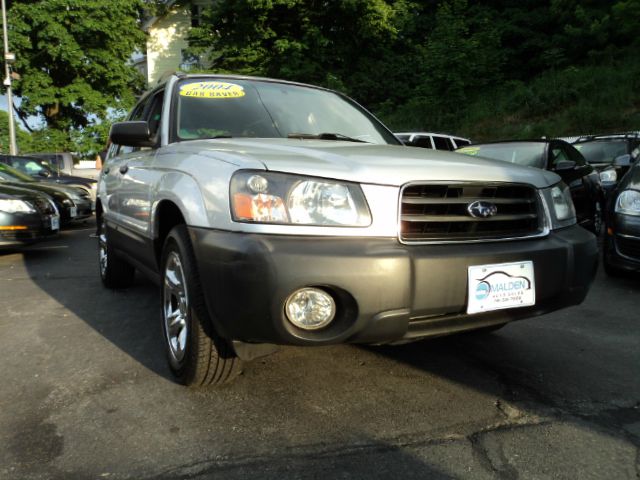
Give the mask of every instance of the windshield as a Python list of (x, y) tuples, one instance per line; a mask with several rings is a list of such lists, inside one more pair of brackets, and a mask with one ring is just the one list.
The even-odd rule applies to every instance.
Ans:
[(286, 138), (320, 138), (330, 140), (351, 140), (382, 144), (399, 144), (398, 140), (377, 120), (353, 102), (333, 92), (308, 87), (263, 81), (231, 79), (191, 79), (180, 82), (177, 98), (177, 138), (182, 140), (223, 137)]
[(35, 180), (31, 177), (15, 169), (4, 164), (0, 163), (0, 178), (5, 181), (35, 182)]
[(483, 145), (476, 145), (460, 148), (455, 152), (476, 156), (480, 156), (492, 159), (504, 161), (521, 165), (539, 168), (545, 168), (544, 154), (545, 150), (545, 143), (539, 142), (519, 142), (517, 143), (489, 144)]
[(612, 141), (593, 141), (574, 144), (574, 146), (585, 158), (587, 162), (601, 164), (612, 164), (616, 157), (627, 154), (627, 144), (625, 140)]

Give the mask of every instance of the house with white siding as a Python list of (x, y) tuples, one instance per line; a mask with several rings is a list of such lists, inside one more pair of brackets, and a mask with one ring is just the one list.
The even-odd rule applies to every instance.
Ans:
[(187, 38), (189, 30), (198, 24), (202, 10), (206, 6), (211, 4), (213, 0), (197, 0), (185, 1), (167, 0), (166, 5), (166, 13), (160, 16), (150, 18), (144, 23), (143, 28), (148, 34), (145, 53), (139, 54), (132, 59), (133, 63), (146, 78), (148, 86), (153, 86), (160, 79), (167, 74), (178, 70), (187, 71), (199, 67), (199, 59), (188, 56), (185, 52), (188, 47)]

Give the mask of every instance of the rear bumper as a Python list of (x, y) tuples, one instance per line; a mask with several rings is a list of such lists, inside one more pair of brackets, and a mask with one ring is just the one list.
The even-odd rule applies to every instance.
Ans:
[[(190, 230), (206, 300), (219, 333), (227, 339), (247, 342), (304, 345), (317, 345), (339, 343), (389, 343), (468, 330), (541, 314), (583, 302), (597, 269), (598, 251), (595, 236), (579, 227), (575, 226), (554, 232), (542, 239), (473, 244), (408, 246), (391, 239), (297, 237), (233, 233), (194, 228)], [(536, 286), (536, 306), (470, 315), (466, 314), (468, 266), (514, 262), (533, 260)], [(338, 308), (336, 320), (325, 329), (313, 332), (302, 331), (289, 323), (284, 316), (283, 304), (292, 291), (305, 286), (320, 286), (334, 295)]]

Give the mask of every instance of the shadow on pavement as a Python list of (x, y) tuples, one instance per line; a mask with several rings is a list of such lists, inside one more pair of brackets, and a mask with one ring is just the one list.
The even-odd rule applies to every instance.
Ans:
[[(94, 379), (95, 386), (51, 385), (54, 394), (82, 397), (82, 401), (66, 400), (88, 419), (78, 428), (75, 411), (55, 413), (57, 434), (66, 442), (58, 455), (71, 450), (77, 458), (91, 458), (95, 438), (116, 450), (122, 442), (122, 462), (141, 460), (133, 478), (144, 478), (153, 472), (153, 478), (205, 478), (222, 473), (228, 478), (245, 478), (260, 472), (259, 478), (318, 478), (321, 471), (323, 478), (453, 478), (465, 477), (466, 467), (474, 465), (490, 476), (496, 474), (488, 454), (474, 449), (479, 433), (513, 419), (500, 403), (513, 403), (523, 415), (556, 413), (573, 426), (585, 420), (588, 432), (596, 429), (618, 439), (622, 428), (640, 421), (640, 336), (637, 321), (637, 294), (640, 283), (634, 279), (609, 279), (600, 273), (586, 302), (581, 306), (513, 324), (494, 334), (451, 337), (393, 347), (361, 347), (286, 348), (279, 354), (249, 363), (243, 376), (233, 385), (217, 390), (190, 391), (172, 384), (160, 341), (158, 288), (140, 276), (132, 288), (122, 291), (104, 290), (99, 279), (93, 224), (61, 233), (60, 239), (22, 252), (28, 280), (113, 345), (154, 374), (133, 382), (131, 372), (113, 367), (117, 381)], [(110, 354), (102, 353), (100, 368), (109, 368)], [(104, 349), (96, 339), (85, 348)], [(104, 470), (86, 470), (87, 478)], [(183, 449), (189, 449), (189, 459), (182, 458)], [(171, 382), (156, 382), (155, 374)], [(638, 438), (630, 434), (631, 441), (638, 445)], [(151, 440), (156, 447), (144, 449)], [(95, 466), (105, 460), (95, 457)], [(71, 360), (64, 368), (74, 369)]]
[(103, 288), (99, 277), (97, 261), (97, 241), (93, 238), (95, 231), (94, 220), (73, 225), (62, 231), (58, 239), (41, 243), (22, 249), (24, 264), (31, 279), (38, 287), (108, 340), (152, 371), (168, 379), (172, 377), (165, 363), (160, 342), (159, 304), (157, 287), (138, 274), (134, 286), (125, 290), (113, 291)]

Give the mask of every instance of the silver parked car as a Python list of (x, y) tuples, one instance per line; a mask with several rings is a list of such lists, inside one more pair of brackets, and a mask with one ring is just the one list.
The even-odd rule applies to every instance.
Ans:
[(119, 289), (131, 284), (136, 269), (160, 283), (164, 343), (170, 367), (180, 381), (190, 385), (218, 384), (233, 378), (244, 361), (273, 351), (273, 345), (315, 346), (342, 343), (399, 343), (476, 329), (496, 329), (510, 321), (538, 315), (583, 302), (597, 268), (596, 237), (577, 225), (569, 189), (551, 172), (445, 152), (405, 148), (387, 128), (353, 100), (327, 89), (283, 81), (223, 75), (176, 75), (144, 96), (125, 122), (112, 125), (112, 146), (99, 181), (98, 216), (100, 273), (106, 287)]

